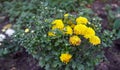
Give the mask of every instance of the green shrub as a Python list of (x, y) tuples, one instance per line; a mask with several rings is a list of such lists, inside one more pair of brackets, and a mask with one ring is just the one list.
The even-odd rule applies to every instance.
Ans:
[(51, 7), (54, 7), (66, 10), (66, 12), (79, 12), (79, 10), (89, 4), (93, 3), (94, 0), (86, 0), (88, 1), (82, 0), (68, 0), (70, 1), (66, 0), (62, 1), (64, 0), (61, 1), (61, 0), (46, 0), (46, 3), (48, 1), (48, 5)]
[[(33, 57), (39, 60), (39, 62), (40, 66), (45, 68), (47, 70), (59, 70), (57, 69), (61, 70), (65, 69), (66, 70), (72, 69), (79, 70), (85, 70), (83, 69), (89, 70), (93, 70), (95, 65), (98, 64), (103, 57), (103, 53), (102, 50), (103, 46), (102, 44), (105, 38), (103, 34), (101, 32), (101, 26), (99, 23), (99, 18), (96, 17), (91, 19), (89, 16), (86, 17), (91, 21), (87, 23), (90, 23), (85, 26), (90, 27), (95, 30), (96, 35), (100, 37), (101, 41), (101, 45), (91, 45), (93, 44), (89, 42), (89, 39), (85, 39), (82, 35), (79, 35), (77, 36), (81, 38), (81, 44), (77, 45), (72, 45), (69, 43), (69, 39), (72, 35), (76, 35), (74, 33), (71, 35), (67, 35), (65, 34), (60, 30), (59, 29), (51, 30), (51, 27), (55, 25), (52, 25), (51, 23), (53, 20), (53, 18), (47, 19), (45, 21), (41, 21), (40, 19), (36, 17), (32, 18), (32, 20), (30, 19), (31, 21), (35, 21), (34, 22), (30, 24), (30, 23), (23, 27), (20, 26), (22, 25), (14, 25), (14, 27), (16, 30), (17, 31), (13, 38), (14, 38), (14, 42), (15, 41), (21, 45), (21, 46), (25, 47), (26, 51), (33, 55)], [(76, 25), (76, 23), (75, 19), (76, 19), (75, 15), (72, 15), (68, 14), (71, 16), (67, 17), (70, 19), (68, 20), (64, 18), (61, 18), (64, 25), (65, 26), (70, 25), (66, 23), (70, 20)], [(71, 59), (70, 61), (65, 63), (64, 61), (62, 62), (60, 58), (62, 54), (68, 54), (68, 52), (71, 56), (68, 55), (69, 59), (70, 57)], [(48, 35), (49, 31), (52, 32), (54, 33), (49, 35)], [(106, 41), (103, 43), (107, 44)], [(55, 32), (55, 37), (54, 35)], [(58, 19), (60, 19), (59, 17)], [(72, 58), (71, 57), (72, 55)]]
[[(57, 5), (58, 5), (59, 1), (54, 1), (58, 3), (55, 3), (56, 5), (52, 4), (53, 0), (49, 0), (52, 2), (47, 1), (31, 0), (21, 1), (23, 0), (18, 1), (14, 0), (15, 1), (8, 2), (4, 2), (4, 4), (3, 4), (5, 8), (3, 10), (6, 14), (7, 12), (11, 22), (16, 23), (13, 27), (16, 31), (16, 32), (12, 38), (13, 38), (13, 43), (14, 43), (20, 46), (24, 47), (29, 54), (33, 54), (31, 55), (38, 60), (39, 60), (39, 65), (47, 70), (64, 70), (62, 69), (69, 70), (71, 69), (76, 70), (93, 70), (95, 65), (97, 65), (103, 58), (103, 50), (102, 52), (103, 47), (105, 47), (110, 46), (114, 37), (114, 31), (109, 35), (108, 31), (103, 31), (102, 33), (102, 30), (100, 22), (100, 17), (99, 19), (96, 15), (95, 17), (94, 14), (91, 9), (85, 8), (82, 6), (76, 3), (78, 1), (82, 1), (80, 0), (74, 0), (76, 1), (70, 0), (67, 4), (66, 1), (61, 2), (60, 7), (56, 6)], [(77, 35), (77, 39), (78, 42), (72, 42), (72, 39), (69, 43), (69, 38), (73, 35), (76, 35), (73, 31), (72, 35), (70, 31), (70, 35), (66, 35), (67, 28), (65, 28), (62, 30), (59, 29), (59, 26), (61, 29), (61, 25), (60, 25), (53, 27), (52, 21), (59, 19), (64, 23), (64, 26), (68, 26), (67, 25), (71, 26), (72, 25), (67, 22), (71, 22), (75, 24), (73, 25), (77, 25), (76, 18), (80, 16), (86, 17), (89, 22), (85, 21), (87, 22), (86, 28), (91, 27), (88, 29), (91, 29), (93, 33), (93, 38), (95, 34), (97, 37), (97, 42), (96, 40), (94, 41), (89, 40), (89, 38), (87, 39), (82, 35)], [(74, 13), (75, 15), (68, 14), (68, 17), (63, 17), (63, 13), (64, 14), (67, 12)], [(65, 58), (62, 57), (65, 57), (66, 59), (65, 60), (61, 60)], [(69, 30), (75, 30), (73, 28)], [(53, 35), (54, 36), (49, 36), (49, 35)], [(93, 41), (96, 43), (90, 43), (93, 42)], [(69, 56), (67, 58), (65, 56)], [(79, 7), (76, 8), (76, 6), (77, 6)], [(77, 9), (73, 10), (75, 8)], [(50, 28), (54, 27), (53, 28), (53, 29)], [(75, 45), (72, 44), (76, 43), (75, 44)], [(75, 6), (73, 5), (76, 4)], [(57, 27), (58, 29), (55, 28)], [(51, 6), (50, 4), (51, 2)], [(80, 37), (80, 41), (79, 39)]]
[(0, 57), (2, 57), (6, 56), (11, 53), (14, 53), (21, 50), (23, 48), (18, 47), (20, 46), (16, 44), (18, 42), (14, 42), (11, 38), (8, 38), (3, 41), (0, 41)]
[(116, 10), (112, 10), (111, 6), (110, 5), (106, 5), (106, 9), (107, 13), (108, 17), (107, 15), (108, 22), (108, 26), (112, 31), (113, 29), (113, 32), (116, 37), (116, 38), (120, 38), (120, 15), (119, 17), (120, 11), (120, 7), (116, 7)]

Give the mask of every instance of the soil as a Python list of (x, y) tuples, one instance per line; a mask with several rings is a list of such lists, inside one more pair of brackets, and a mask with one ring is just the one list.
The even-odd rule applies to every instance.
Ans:
[[(37, 60), (36, 60), (24, 50), (25, 51), (19, 52), (18, 52), (10, 54), (6, 57), (2, 58), (0, 56), (0, 70), (44, 70), (44, 69), (38, 66), (38, 64)], [(103, 61), (98, 65), (95, 67), (95, 70), (120, 70), (119, 67), (120, 69), (120, 39), (118, 39), (114, 41), (114, 46), (106, 48), (104, 48), (104, 52), (105, 52), (104, 54), (107, 60), (108, 61)], [(117, 9), (116, 8), (120, 6), (120, 1), (118, 0), (96, 0), (93, 4), (88, 6), (89, 7), (93, 9), (95, 13), (96, 14), (103, 19), (101, 25), (102, 23), (102, 27), (105, 29), (108, 29), (108, 25), (107, 12), (105, 9), (105, 5), (107, 4), (111, 5), (113, 11)], [(8, 23), (9, 23), (8, 17), (2, 17), (2, 19), (0, 15), (0, 31), (3, 27), (3, 26), (7, 24)], [(1, 34), (1, 30), (0, 32)]]
[[(95, 70), (120, 70), (120, 39), (116, 39), (118, 40), (112, 41), (114, 42), (114, 46), (109, 46), (111, 47), (104, 48), (104, 54), (107, 60), (108, 61), (103, 61), (98, 65), (96, 66)], [(105, 7), (107, 4), (111, 6), (111, 10), (114, 11), (116, 11), (117, 8), (120, 7), (120, 1), (118, 0), (96, 0), (91, 7), (98, 16), (102, 18), (102, 22), (101, 22), (103, 29), (110, 29), (108, 25), (109, 25), (108, 18), (108, 14), (106, 9), (105, 11)]]
[[(37, 62), (37, 60), (35, 60), (32, 56), (27, 53), (28, 52), (22, 51), (24, 52), (18, 52), (11, 54), (4, 58), (0, 58), (0, 70), (45, 70), (40, 67), (39, 66)], [(2, 63), (3, 63), (3, 64), (2, 65)]]
[(114, 46), (106, 48), (104, 50), (105, 53), (104, 54), (107, 60), (108, 61), (104, 61), (102, 62), (98, 65), (97, 65), (95, 70), (120, 70), (120, 39), (118, 39), (114, 41)]

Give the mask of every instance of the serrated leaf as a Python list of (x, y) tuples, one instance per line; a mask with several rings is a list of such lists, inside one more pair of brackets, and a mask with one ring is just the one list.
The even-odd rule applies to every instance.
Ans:
[(120, 27), (120, 19), (116, 19), (113, 26), (114, 29), (119, 29)]

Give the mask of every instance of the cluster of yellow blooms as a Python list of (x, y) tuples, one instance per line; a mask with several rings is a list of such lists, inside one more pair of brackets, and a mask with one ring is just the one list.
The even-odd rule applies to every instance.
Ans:
[(72, 57), (72, 55), (68, 53), (65, 53), (61, 54), (60, 58), (62, 62), (64, 62), (66, 64), (69, 62)]
[[(81, 44), (81, 40), (79, 36), (80, 35), (84, 37), (84, 38), (90, 40), (88, 41), (94, 45), (97, 45), (101, 43), (101, 41), (99, 37), (95, 35), (95, 32), (93, 28), (87, 26), (88, 21), (89, 22), (87, 18), (83, 17), (79, 16), (81, 17), (76, 18), (76, 23), (75, 24), (72, 22), (66, 23), (68, 24), (64, 23), (63, 23), (62, 19), (58, 19), (53, 21), (52, 24), (53, 24), (52, 29), (52, 30), (57, 29), (58, 29), (65, 33), (66, 34), (71, 36), (69, 39), (69, 43), (74, 46), (79, 46)], [(61, 61), (67, 64), (70, 60), (72, 57), (70, 54), (66, 53), (62, 54), (61, 53), (60, 59)], [(56, 36), (54, 32), (48, 32), (48, 36)], [(65, 13), (64, 18), (67, 18), (69, 15), (70, 14), (66, 14)], [(69, 19), (68, 21), (70, 21)]]

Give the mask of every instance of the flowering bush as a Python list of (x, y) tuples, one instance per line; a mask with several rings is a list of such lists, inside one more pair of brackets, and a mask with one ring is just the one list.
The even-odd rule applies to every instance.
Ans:
[[(33, 55), (33, 57), (34, 57), (39, 60), (39, 62), (40, 66), (45, 68), (47, 70), (64, 70), (62, 69), (69, 70), (71, 69), (76, 70), (85, 70), (83, 69), (89, 70), (93, 70), (94, 66), (101, 60), (102, 56), (102, 50), (101, 52), (102, 46), (99, 45), (102, 43), (99, 33), (100, 35), (101, 31), (101, 27), (99, 23), (91, 23), (94, 21), (83, 16), (76, 17), (76, 16), (69, 14), (65, 14), (63, 18), (55, 19), (46, 19), (45, 22), (36, 21), (35, 19), (34, 24), (34, 25), (27, 27), (28, 26), (24, 26), (24, 28), (19, 26), (18, 24), (13, 27), (16, 28), (16, 33), (14, 36), (14, 40), (18, 42), (19, 45), (24, 46), (29, 53)], [(38, 18), (33, 18), (36, 19)]]
[[(83, 56), (84, 55), (83, 52), (82, 52), (84, 48), (85, 49), (90, 48), (92, 47), (89, 45), (85, 45), (91, 43), (91, 45), (95, 46), (101, 44), (101, 41), (99, 37), (97, 36), (96, 35), (94, 29), (91, 27), (89, 26), (92, 25), (87, 23), (90, 23), (87, 18), (83, 17), (79, 16), (81, 17), (75, 18), (71, 16), (73, 15), (65, 14), (64, 17), (63, 21), (62, 19), (57, 19), (52, 22), (52, 24), (50, 32), (48, 32), (48, 36), (50, 36), (50, 40), (52, 41), (52, 40), (55, 42), (51, 44), (54, 46), (54, 43), (55, 43), (61, 39), (65, 42), (60, 42), (62, 43), (56, 46), (58, 48), (60, 47), (59, 51), (60, 50), (59, 52), (58, 52), (60, 56), (60, 61), (66, 64), (68, 64), (70, 62), (75, 60), (76, 61), (75, 57), (76, 57), (75, 55), (79, 53), (81, 53), (83, 54), (79, 54), (79, 56)], [(53, 37), (57, 37), (59, 34), (59, 38), (56, 38), (52, 39)], [(75, 20), (70, 20), (72, 19), (77, 19)], [(60, 31), (61, 35), (59, 33)], [(82, 50), (82, 45), (83, 47), (83, 48)], [(74, 52), (75, 51), (77, 52)], [(73, 54), (74, 53), (76, 54)]]
[[(44, 0), (39, 1), (39, 0), (30, 0), (21, 1), (23, 0), (18, 1), (14, 0), (15, 1), (7, 2), (2, 3), (4, 4), (2, 8), (5, 14), (6, 12), (10, 18), (10, 21), (16, 23), (13, 27), (15, 28), (15, 32), (10, 29), (5, 32), (9, 37), (14, 33), (13, 40), (9, 40), (11, 45), (8, 44), (11, 47), (7, 47), (10, 52), (12, 49), (14, 53), (14, 51), (17, 47), (19, 49), (22, 45), (26, 50), (26, 51), (39, 61), (39, 65), (47, 70), (93, 70), (94, 66), (101, 60), (102, 56), (103, 58), (102, 53), (103, 53), (101, 49), (105, 46), (106, 47), (111, 45), (113, 38), (114, 30), (113, 32), (109, 31), (105, 31), (101, 32), (101, 25), (100, 25), (98, 17), (94, 17), (95, 14), (93, 13), (91, 9), (83, 7), (83, 4), (91, 1), (92, 2), (93, 0), (86, 1), (82, 0), (77, 0), (73, 1), (73, 0), (68, 1), (68, 0), (63, 1), (59, 0), (49, 0), (48, 2)], [(8, 52), (4, 46), (7, 43), (1, 45), (4, 47), (0, 47), (0, 55), (6, 54)], [(74, 14), (78, 14), (81, 16), (76, 17), (76, 15), (65, 14), (62, 18), (62, 14), (66, 12), (70, 12)], [(2, 35), (0, 35), (1, 36), (0, 41), (4, 40), (6, 38)]]

